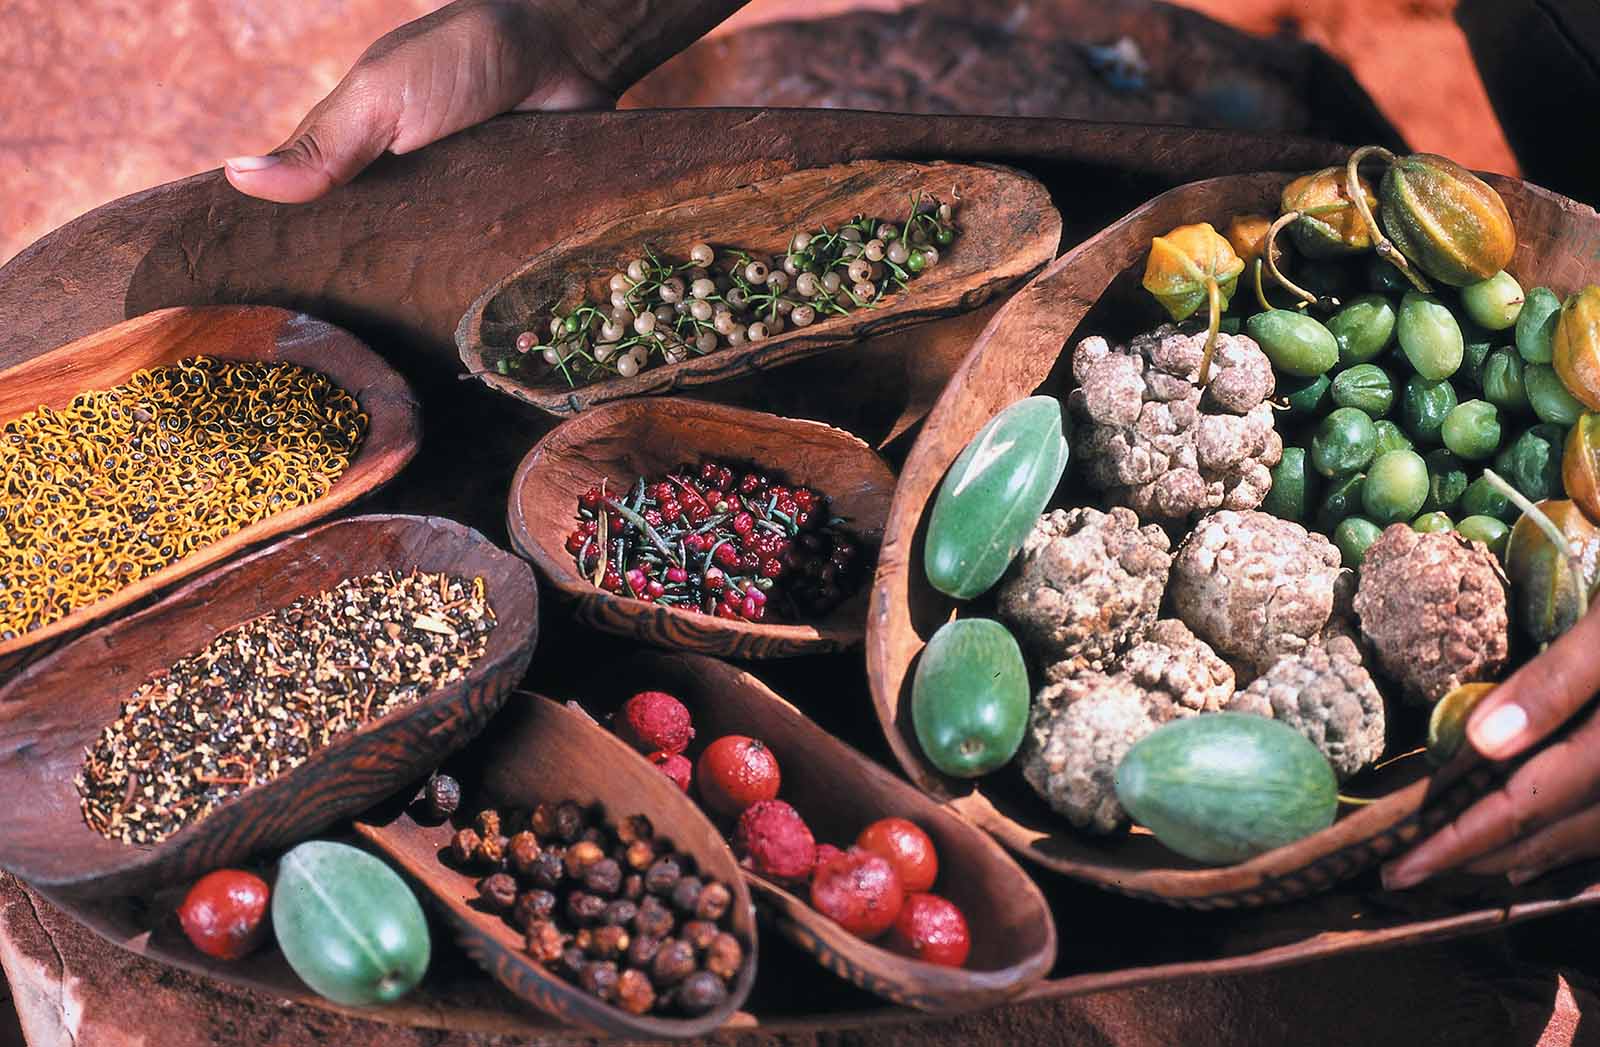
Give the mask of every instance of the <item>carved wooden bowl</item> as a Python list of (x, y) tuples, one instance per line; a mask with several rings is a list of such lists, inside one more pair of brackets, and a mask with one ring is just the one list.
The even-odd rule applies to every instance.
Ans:
[[(927, 584), (921, 553), (934, 493), (958, 453), (997, 410), (1038, 390), (1065, 396), (1067, 351), (1112, 315), (1138, 302), (1140, 276), (1151, 239), (1180, 224), (1208, 220), (1220, 229), (1235, 212), (1276, 212), (1280, 190), (1290, 175), (1265, 173), (1199, 181), (1159, 195), (1063, 256), (1002, 307), (956, 372), (907, 459), (887, 525), (873, 592), (866, 650), (875, 708), (894, 753), (913, 782), (992, 832), (1011, 849), (1046, 867), (1123, 893), (1199, 908), (1253, 906), (1304, 896), (1367, 868), (1452, 819), (1496, 779), (1493, 768), (1463, 764), (1418, 781), (1413, 760), (1387, 777), (1363, 778), (1364, 791), (1387, 791), (1381, 801), (1350, 813), (1320, 833), (1234, 866), (1206, 868), (1186, 862), (1141, 832), (1108, 839), (1079, 833), (1046, 807), (1011, 768), (972, 782), (943, 776), (923, 756), (910, 723), (910, 696), (914, 664), (928, 637), (957, 610), (957, 604)], [(1511, 269), (1525, 286), (1547, 285), (1564, 294), (1600, 277), (1594, 246), (1600, 239), (1600, 216), (1584, 206), (1518, 180), (1488, 176), (1507, 204), (1520, 236)]]
[(578, 496), (607, 479), (610, 489), (629, 489), (637, 478), (659, 476), (675, 466), (707, 459), (755, 462), (795, 484), (807, 485), (831, 497), (833, 514), (849, 519), (848, 527), (867, 550), (876, 548), (895, 485), (894, 475), (880, 457), (855, 436), (822, 424), (686, 399), (648, 399), (613, 403), (581, 414), (548, 433), (524, 458), (512, 483), (506, 521), (514, 548), (532, 561), (548, 584), (572, 603), (578, 620), (599, 629), (661, 646), (741, 658), (771, 658), (834, 650), (859, 645), (865, 633), (866, 587), (813, 624), (777, 624), (724, 619), (606, 593), (581, 575), (564, 542), (575, 525)]
[[(970, 311), (1021, 284), (1056, 254), (1062, 223), (1043, 186), (1027, 174), (992, 165), (859, 161), (802, 170), (632, 215), (573, 234), (536, 255), (482, 293), (463, 316), (455, 336), (462, 362), (488, 385), (557, 415), (622, 398), (664, 393), (738, 377), (925, 322)], [(908, 214), (913, 194), (920, 190), (947, 202), (959, 195), (958, 238), (935, 265), (878, 305), (787, 330), (766, 340), (654, 367), (629, 378), (615, 377), (573, 387), (560, 372), (529, 356), (530, 377), (497, 373), (497, 363), (515, 354), (516, 336), (529, 330), (546, 342), (552, 309), (584, 297), (606, 301), (599, 289), (647, 245), (676, 259), (687, 258), (689, 246), (700, 241), (774, 254), (782, 252), (792, 234), (825, 226), (835, 228), (862, 213), (890, 219)]]
[(415, 453), (420, 437), (420, 408), (404, 379), (349, 332), (302, 314), (264, 306), (166, 308), (115, 325), (0, 371), (0, 424), (45, 405), (60, 410), (81, 392), (118, 386), (137, 370), (164, 365), (202, 354), (223, 359), (294, 363), (322, 372), (357, 399), (371, 419), (368, 434), (348, 467), (322, 498), (260, 520), (157, 571), (102, 600), (79, 609), (46, 626), (0, 643), (0, 680), (82, 631), (88, 626), (266, 538), (300, 528), (344, 506), (393, 478)]
[[(21, 673), (0, 691), (0, 789), (16, 800), (0, 840), (0, 866), (45, 890), (102, 895), (139, 892), (237, 862), (252, 853), (297, 842), (391, 794), (473, 737), (500, 706), (528, 667), (538, 628), (536, 585), (527, 565), (458, 523), (432, 517), (370, 516), (341, 520), (283, 540), (193, 581), (144, 610), (86, 634)], [(354, 575), (412, 568), (484, 577), (487, 598), (499, 621), (483, 653), (463, 679), (337, 739), (294, 769), (245, 792), (155, 846), (132, 846), (105, 838), (85, 824), (74, 783), (84, 752), (149, 674), (201, 649), (221, 632)]]
[(633, 1015), (584, 991), (538, 964), (524, 951), (524, 936), (500, 917), (476, 907), (478, 877), (455, 869), (440, 859), (457, 827), (448, 822), (431, 824), (402, 813), (359, 821), (355, 830), (402, 869), (443, 912), (467, 953), (511, 992), (562, 1021), (620, 1037), (653, 1040), (702, 1036), (724, 1025), (748, 996), (758, 963), (755, 910), (737, 863), (715, 827), (666, 777), (642, 759), (634, 758), (625, 744), (579, 712), (532, 694), (519, 694), (463, 774), (463, 819), (490, 805), (524, 808), (570, 800), (586, 807), (601, 805), (608, 822), (640, 813), (648, 817), (658, 836), (671, 840), (676, 849), (693, 857), (702, 877), (719, 879), (735, 893), (729, 912), (731, 930), (745, 948), (745, 961), (721, 1007), (696, 1018)]
[(694, 760), (705, 746), (722, 735), (739, 734), (759, 739), (771, 748), (782, 769), (779, 798), (792, 804), (807, 821), (818, 841), (848, 848), (862, 829), (882, 817), (911, 818), (933, 838), (941, 867), (933, 891), (954, 901), (967, 917), (974, 946), (965, 968), (950, 968), (912, 959), (855, 936), (813, 908), (797, 890), (746, 871), (759, 902), (774, 916), (777, 929), (831, 972), (866, 990), (901, 1004), (934, 1013), (956, 1013), (994, 1005), (1021, 992), (1048, 973), (1057, 953), (1055, 929), (1048, 903), (1030, 877), (986, 834), (827, 732), (751, 674), (715, 659), (697, 655), (647, 653), (607, 667), (573, 690), (582, 705), (604, 719), (640, 690), (664, 690), (686, 703), (697, 732), (687, 754)]

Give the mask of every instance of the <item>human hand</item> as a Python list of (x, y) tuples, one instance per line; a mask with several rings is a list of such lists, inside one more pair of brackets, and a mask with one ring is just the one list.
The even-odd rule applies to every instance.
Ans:
[[(1477, 801), (1456, 819), (1383, 870), (1383, 884), (1393, 891), (1412, 887), (1437, 874), (1457, 868), (1480, 875), (1504, 875), (1515, 886), (1556, 868), (1600, 854), (1600, 713), (1590, 712), (1568, 732), (1543, 746), (1494, 791)], [(1534, 748), (1584, 711), (1600, 687), (1600, 609), (1599, 605), (1537, 657), (1486, 696), (1468, 720), (1467, 739), (1480, 754), (1493, 761), (1509, 760)]]

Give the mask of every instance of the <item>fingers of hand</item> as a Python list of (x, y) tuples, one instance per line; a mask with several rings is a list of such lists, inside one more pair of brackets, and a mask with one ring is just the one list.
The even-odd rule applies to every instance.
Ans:
[(1468, 737), (1475, 749), (1489, 759), (1504, 760), (1520, 754), (1545, 737), (1580, 710), (1600, 688), (1600, 659), (1592, 655), (1600, 641), (1600, 612), (1586, 615), (1539, 657), (1531, 661), (1485, 698), (1468, 722)]
[(1513, 884), (1518, 884), (1550, 870), (1588, 858), (1600, 856), (1600, 806), (1590, 805), (1475, 861), (1468, 867), (1468, 871), (1478, 875), (1507, 875)]

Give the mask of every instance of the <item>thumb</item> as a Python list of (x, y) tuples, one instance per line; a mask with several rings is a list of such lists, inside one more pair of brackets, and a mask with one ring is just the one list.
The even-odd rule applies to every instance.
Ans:
[(1549, 735), (1583, 708), (1600, 689), (1600, 659), (1593, 653), (1600, 644), (1600, 606), (1595, 607), (1539, 655), (1497, 687), (1473, 711), (1467, 726), (1468, 738), (1481, 755), (1493, 760), (1504, 760), (1518, 755)]
[(387, 100), (395, 94), (376, 89), (358, 68), (310, 113), (285, 144), (268, 155), (227, 158), (223, 165), (228, 182), (245, 194), (280, 203), (301, 203), (320, 197), (333, 188), (351, 180), (388, 149), (397, 134), (398, 114)]

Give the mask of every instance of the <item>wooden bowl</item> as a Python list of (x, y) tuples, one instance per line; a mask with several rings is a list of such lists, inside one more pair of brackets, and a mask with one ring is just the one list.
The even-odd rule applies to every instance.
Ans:
[(697, 737), (687, 753), (694, 760), (708, 743), (728, 733), (755, 737), (771, 747), (782, 768), (780, 798), (792, 804), (806, 819), (818, 841), (848, 848), (867, 824), (891, 815), (912, 819), (933, 838), (941, 867), (933, 891), (956, 902), (968, 919), (974, 945), (966, 967), (952, 968), (908, 958), (851, 934), (786, 886), (747, 871), (746, 875), (760, 902), (774, 915), (777, 929), (831, 972), (865, 990), (900, 1004), (933, 1013), (955, 1013), (993, 1006), (1027, 989), (1050, 971), (1056, 955), (1056, 935), (1049, 904), (1027, 873), (983, 832), (827, 732), (752, 675), (726, 663), (700, 655), (646, 653), (607, 667), (574, 689), (583, 706), (605, 719), (638, 690), (663, 690), (682, 700), (691, 712)]
[[(1056, 254), (1062, 222), (1042, 184), (1026, 174), (993, 165), (859, 161), (794, 172), (632, 215), (581, 231), (548, 247), (482, 293), (463, 316), (455, 336), (462, 361), (489, 386), (556, 414), (567, 414), (616, 399), (669, 392), (762, 371), (871, 337), (972, 310), (1020, 284)], [(878, 306), (786, 331), (767, 340), (651, 368), (631, 378), (614, 377), (573, 388), (557, 370), (529, 380), (497, 373), (496, 362), (515, 353), (514, 340), (526, 329), (546, 340), (552, 308), (596, 295), (609, 275), (624, 268), (647, 244), (674, 257), (687, 257), (689, 245), (701, 241), (779, 254), (794, 233), (824, 225), (835, 228), (860, 214), (904, 215), (919, 188), (946, 201), (959, 194), (959, 236), (936, 265)]]
[[(458, 523), (438, 518), (369, 515), (337, 521), (274, 544), (193, 581), (144, 610), (89, 633), (26, 669), (0, 691), (0, 790), (17, 799), (0, 839), (0, 867), (51, 892), (135, 893), (235, 863), (256, 851), (294, 843), (389, 795), (473, 737), (496, 711), (527, 668), (537, 635), (536, 586), (527, 565)], [(285, 774), (251, 789), (153, 847), (129, 845), (103, 837), (85, 824), (73, 782), (86, 750), (146, 676), (202, 648), (221, 632), (355, 575), (414, 568), (483, 577), (498, 621), (484, 653), (465, 678), (340, 738)]]
[(866, 444), (846, 432), (818, 423), (686, 399), (650, 399), (615, 403), (586, 412), (551, 431), (524, 458), (511, 485), (507, 523), (514, 549), (532, 560), (542, 577), (562, 596), (574, 601), (576, 618), (595, 628), (662, 646), (740, 658), (772, 658), (842, 649), (862, 642), (867, 601), (866, 587), (814, 624), (774, 624), (729, 620), (608, 594), (580, 575), (564, 541), (576, 523), (577, 498), (605, 478), (613, 489), (703, 458), (756, 462), (793, 483), (810, 486), (831, 497), (835, 514), (850, 519), (850, 528), (866, 547), (876, 547), (896, 482), (892, 471)]
[(601, 805), (609, 821), (640, 813), (649, 818), (657, 833), (694, 858), (701, 875), (725, 882), (735, 895), (729, 911), (732, 931), (745, 948), (745, 962), (721, 1007), (693, 1019), (633, 1015), (582, 990), (539, 965), (524, 951), (524, 937), (500, 917), (476, 907), (478, 877), (456, 870), (441, 859), (457, 827), (448, 822), (427, 825), (405, 813), (357, 822), (355, 830), (403, 870), (443, 911), (465, 951), (510, 991), (560, 1020), (616, 1036), (655, 1039), (700, 1037), (724, 1025), (748, 996), (759, 960), (754, 906), (732, 854), (714, 826), (666, 777), (581, 713), (536, 695), (519, 694), (463, 777), (463, 818), (494, 804), (529, 809), (542, 802), (574, 801), (586, 807)]
[(0, 680), (98, 621), (261, 540), (305, 526), (386, 483), (413, 457), (420, 439), (420, 408), (403, 378), (349, 332), (302, 314), (263, 306), (166, 308), (120, 323), (0, 371), (0, 424), (43, 406), (62, 409), (80, 392), (117, 386), (136, 371), (203, 354), (222, 359), (293, 363), (320, 371), (355, 397), (371, 418), (368, 434), (350, 465), (322, 498), (260, 520), (48, 625), (0, 643)]
[[(1067, 349), (1095, 330), (1079, 323), (1103, 297), (1115, 305), (1136, 300), (1140, 272), (1152, 238), (1182, 223), (1206, 220), (1220, 228), (1233, 213), (1275, 212), (1281, 187), (1291, 175), (1266, 173), (1200, 181), (1163, 193), (1066, 254), (1003, 306), (975, 344), (931, 414), (905, 465), (885, 532), (872, 598), (867, 647), (869, 678), (879, 720), (902, 767), (917, 785), (988, 829), (1010, 848), (1048, 868), (1132, 895), (1193, 907), (1246, 907), (1303, 896), (1369, 867), (1453, 818), (1495, 779), (1491, 768), (1464, 766), (1399, 789), (1317, 834), (1238, 865), (1206, 869), (1187, 863), (1143, 833), (1103, 839), (1076, 832), (1038, 800), (1014, 772), (1002, 772), (972, 783), (943, 776), (923, 756), (912, 729), (909, 710), (913, 664), (927, 639), (959, 606), (927, 584), (921, 557), (934, 492), (957, 454), (999, 409), (1038, 390), (1065, 396)], [(1525, 286), (1547, 285), (1565, 294), (1600, 278), (1594, 245), (1600, 238), (1600, 217), (1591, 209), (1521, 181), (1486, 175), (1503, 197), (1518, 228), (1519, 244), (1510, 269)]]

